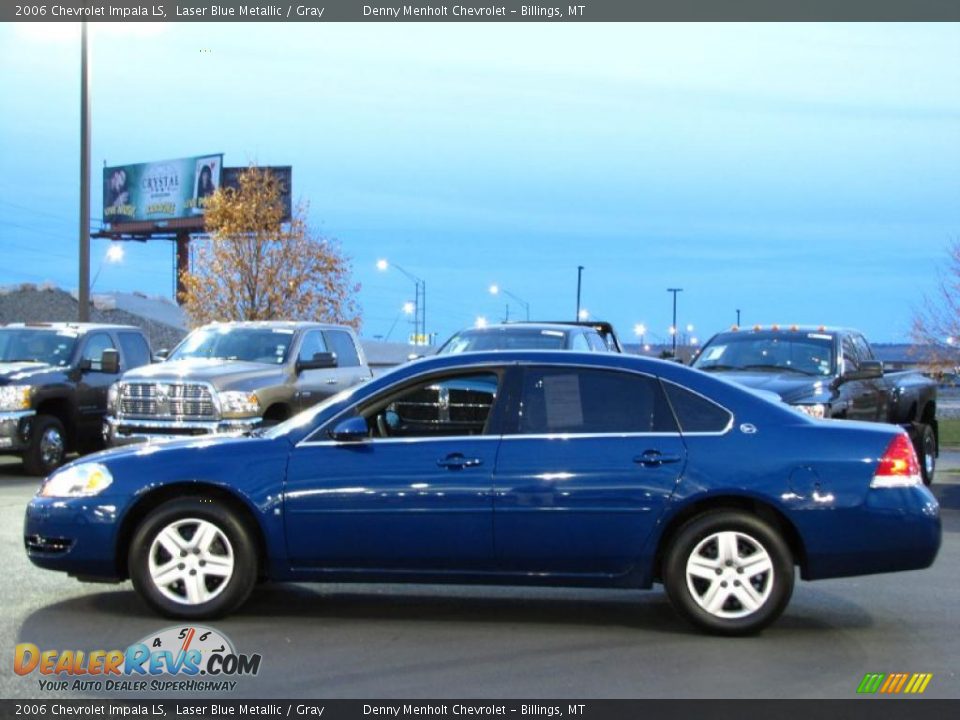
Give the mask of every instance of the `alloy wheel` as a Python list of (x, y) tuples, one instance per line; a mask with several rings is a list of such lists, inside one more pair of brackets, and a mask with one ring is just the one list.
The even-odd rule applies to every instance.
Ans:
[(729, 530), (710, 534), (696, 545), (686, 561), (686, 579), (688, 588), (695, 602), (704, 610), (717, 618), (734, 619), (746, 617), (760, 610), (770, 597), (775, 582), (774, 567), (770, 555), (760, 542), (746, 533)]
[(198, 605), (208, 602), (219, 595), (226, 587), (233, 575), (235, 560), (233, 548), (225, 532), (211, 521), (195, 518), (188, 518), (175, 521), (165, 526), (155, 537), (151, 544), (149, 552), (149, 575), (157, 590), (165, 597), (177, 603), (187, 605)]

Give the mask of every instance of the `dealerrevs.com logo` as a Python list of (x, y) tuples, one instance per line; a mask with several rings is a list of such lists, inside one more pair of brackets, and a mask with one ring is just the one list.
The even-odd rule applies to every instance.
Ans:
[(904, 694), (923, 694), (933, 677), (933, 673), (867, 673), (861, 681), (857, 689), (857, 694), (881, 694), (885, 695)]
[(105, 650), (41, 649), (33, 643), (21, 643), (16, 646), (14, 656), (14, 672), (21, 676), (38, 675), (39, 690), (60, 691), (68, 690), (93, 692), (141, 691), (234, 691), (237, 685), (236, 676), (257, 676), (261, 665), (261, 654), (239, 654), (230, 639), (215, 629), (202, 626), (173, 626), (147, 636), (123, 650)]

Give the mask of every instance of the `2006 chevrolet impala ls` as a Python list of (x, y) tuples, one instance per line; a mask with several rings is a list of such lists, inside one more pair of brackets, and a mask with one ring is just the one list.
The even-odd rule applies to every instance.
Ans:
[(942, 538), (938, 503), (922, 482), (913, 446), (902, 430), (893, 426), (816, 420), (708, 374), (670, 363), (624, 355), (518, 351), (436, 357), (415, 362), (343, 393), (280, 425), (242, 437), (205, 438), (114, 449), (79, 460), (49, 476), (26, 511), (25, 545), (33, 564), (88, 579), (130, 579), (144, 600), (163, 615), (191, 619), (222, 615), (244, 603), (258, 580), (440, 582), (646, 588), (661, 581), (677, 611), (701, 628), (728, 635), (759, 630), (780, 615), (791, 596), (796, 566), (805, 580), (924, 568), (933, 562)]

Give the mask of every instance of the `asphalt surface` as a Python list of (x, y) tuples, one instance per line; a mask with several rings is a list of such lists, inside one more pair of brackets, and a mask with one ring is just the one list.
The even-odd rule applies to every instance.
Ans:
[[(504, 698), (850, 698), (866, 672), (933, 672), (925, 697), (960, 697), (960, 635), (957, 631), (960, 554), (960, 452), (944, 453), (935, 489), (943, 508), (944, 544), (935, 565), (925, 571), (798, 584), (784, 617), (758, 637), (731, 639), (707, 637), (692, 630), (674, 615), (662, 591), (612, 591), (377, 585), (269, 585), (260, 587), (239, 614), (208, 624), (231, 638), (238, 652), (262, 654), (260, 675), (240, 679), (234, 692), (196, 694), (158, 693), (169, 698)], [(103, 696), (136, 699), (144, 694), (117, 692), (86, 693), (41, 691), (36, 673), (23, 678), (12, 673), (14, 645), (28, 641), (43, 649), (119, 649), (175, 623), (150, 614), (128, 585), (84, 585), (60, 574), (33, 568), (22, 548), (22, 509), (38, 483), (21, 475), (20, 463), (0, 458), (0, 596), (0, 698)]]

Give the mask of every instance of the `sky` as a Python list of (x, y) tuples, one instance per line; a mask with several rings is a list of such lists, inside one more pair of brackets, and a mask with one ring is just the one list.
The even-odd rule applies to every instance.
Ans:
[[(935, 286), (950, 242), (960, 240), (960, 25), (950, 24), (320, 24), (185, 23), (136, 25), (94, 24), (92, 32), (92, 216), (103, 216), (99, 167), (223, 152), (226, 165), (293, 165), (293, 196), (309, 203), (309, 225), (338, 241), (352, 260), (366, 336), (403, 340), (412, 328), (400, 308), (414, 296), (414, 283), (397, 270), (378, 271), (377, 260), (386, 258), (427, 282), (426, 329), (442, 339), (481, 318), (503, 320), (507, 298), (488, 292), (494, 282), (529, 303), (533, 319), (572, 319), (576, 309), (577, 265), (583, 265), (582, 305), (593, 318), (612, 321), (626, 340), (643, 323), (647, 342), (666, 341), (672, 320), (670, 287), (680, 287), (677, 323), (702, 340), (734, 323), (738, 307), (743, 325), (798, 322), (858, 327), (877, 343), (907, 340), (912, 316)], [(64, 288), (76, 288), (79, 185), (79, 25), (0, 23), (0, 285), (50, 281)], [(122, 263), (103, 263), (107, 241), (93, 241), (94, 292), (136, 291), (173, 297), (173, 256), (170, 242), (130, 243)], [(520, 316), (521, 306), (511, 299), (510, 317)]]

